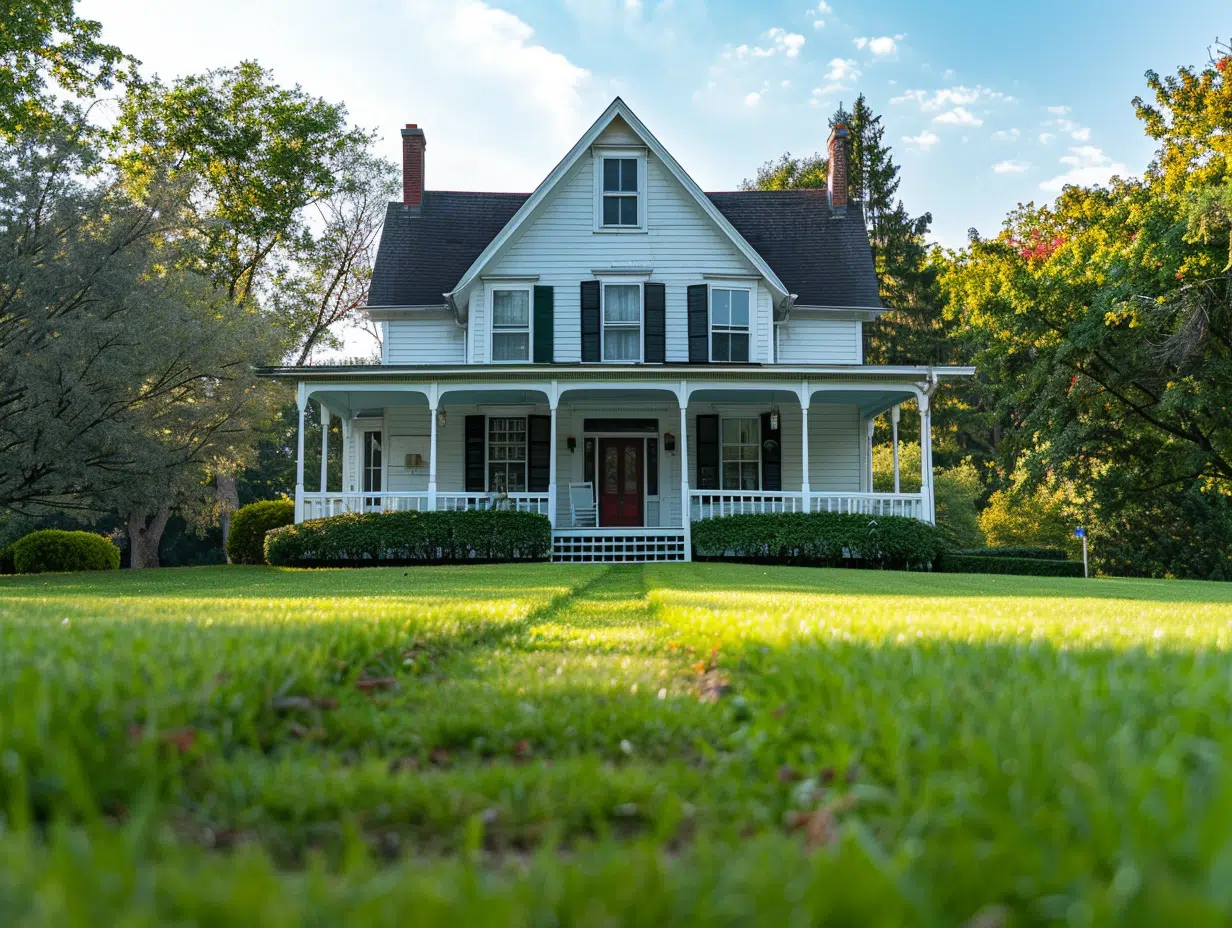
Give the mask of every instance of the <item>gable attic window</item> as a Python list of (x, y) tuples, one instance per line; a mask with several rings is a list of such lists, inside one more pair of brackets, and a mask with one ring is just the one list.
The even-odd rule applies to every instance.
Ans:
[(492, 348), (491, 357), (494, 362), (511, 361), (529, 361), (531, 340), (530, 287), (497, 287), (492, 290)]
[(645, 199), (644, 195), (646, 180), (644, 152), (634, 149), (596, 151), (595, 185), (596, 191), (596, 210), (595, 225), (596, 231), (637, 232), (645, 230)]

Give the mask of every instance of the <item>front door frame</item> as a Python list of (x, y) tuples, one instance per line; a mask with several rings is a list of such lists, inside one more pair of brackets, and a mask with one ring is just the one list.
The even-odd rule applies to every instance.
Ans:
[(603, 528), (602, 511), (601, 470), (603, 442), (608, 441), (640, 443), (639, 461), (641, 500), (638, 526), (615, 526), (625, 528), (642, 528), (646, 527), (647, 501), (646, 495), (647, 481), (647, 471), (646, 436), (639, 434), (617, 434), (596, 435), (596, 460), (595, 489), (597, 524)]
[[(663, 451), (660, 431), (582, 431), (583, 450), (588, 440), (595, 440), (595, 478), (592, 489), (596, 510), (596, 523), (602, 528), (601, 516), (599, 512), (599, 440), (604, 439), (637, 439), (643, 442), (641, 459), (642, 481), (642, 527), (646, 527), (649, 504), (652, 500), (648, 492), (648, 457), (646, 446), (648, 440), (660, 441), (658, 461), (660, 469), (663, 467)], [(661, 469), (659, 476), (660, 494), (653, 499), (660, 505), (660, 521), (662, 521), (662, 507), (663, 477)], [(648, 415), (640, 418), (652, 418)]]

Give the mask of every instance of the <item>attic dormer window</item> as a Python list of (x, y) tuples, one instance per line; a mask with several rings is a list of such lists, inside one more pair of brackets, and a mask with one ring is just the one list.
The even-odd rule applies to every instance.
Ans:
[(638, 159), (633, 158), (604, 157), (603, 162), (603, 185), (602, 224), (606, 227), (635, 227), (639, 225)]
[(640, 232), (646, 230), (646, 153), (639, 149), (597, 149), (595, 153), (595, 230), (601, 232)]

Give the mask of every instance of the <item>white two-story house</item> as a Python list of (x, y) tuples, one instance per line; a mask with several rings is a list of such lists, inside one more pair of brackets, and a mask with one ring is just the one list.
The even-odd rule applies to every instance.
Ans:
[[(941, 378), (972, 374), (972, 368), (865, 365), (862, 356), (862, 324), (883, 313), (861, 205), (847, 199), (847, 128), (840, 113), (831, 129), (829, 190), (705, 192), (618, 97), (530, 195), (424, 190), (426, 135), (413, 124), (403, 130), (404, 197), (388, 207), (367, 310), (383, 331), (381, 365), (272, 368), (269, 375), (297, 383), (300, 419), (296, 520), (356, 511), (476, 509), (499, 505), (543, 513), (552, 520), (554, 558), (561, 560), (689, 560), (691, 521), (742, 512), (851, 512), (932, 519), (930, 397)], [(921, 410), (922, 490), (918, 493), (872, 493), (872, 420), (908, 401)], [(304, 489), (304, 410), (311, 401), (342, 424), (342, 486)]]

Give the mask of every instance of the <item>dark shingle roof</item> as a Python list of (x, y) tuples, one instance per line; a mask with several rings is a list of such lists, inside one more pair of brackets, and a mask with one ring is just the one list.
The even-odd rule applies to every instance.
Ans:
[(852, 202), (840, 219), (832, 216), (825, 189), (801, 189), (797, 190), (724, 192), (706, 194), (718, 209), (773, 269), (789, 292), (797, 294), (797, 305), (881, 308), (878, 285), (860, 202)]
[[(706, 194), (725, 217), (774, 270), (789, 292), (797, 294), (797, 305), (880, 308), (878, 288), (860, 203), (851, 204), (842, 218), (832, 217), (825, 190), (723, 192)], [(443, 294), (452, 291), (471, 264), (514, 214), (530, 194), (426, 191), (421, 208), (408, 208), (396, 202), (389, 205), (373, 274), (369, 306), (424, 306), (444, 303)]]
[(424, 191), (422, 206), (416, 208), (393, 202), (389, 204), (374, 269), (369, 299), (369, 306), (423, 306), (444, 304), (444, 293), (452, 291), (465, 272), (488, 244), (508, 222), (530, 194), (442, 191)]

